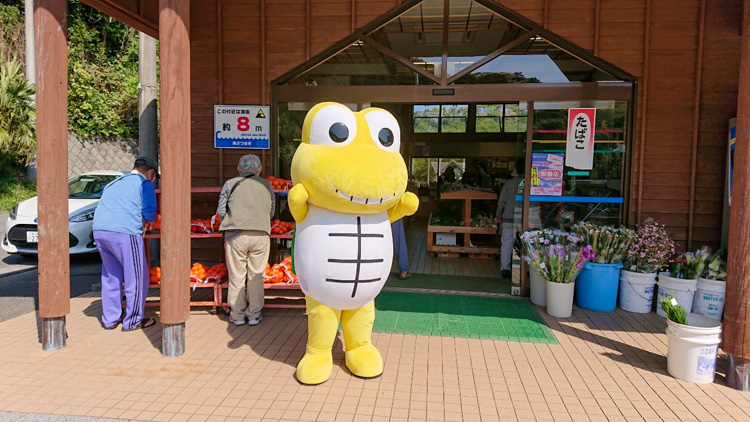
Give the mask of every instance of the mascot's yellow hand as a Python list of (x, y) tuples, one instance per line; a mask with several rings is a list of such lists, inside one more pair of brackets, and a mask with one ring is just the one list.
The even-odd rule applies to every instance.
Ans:
[(405, 216), (413, 215), (417, 211), (419, 204), (419, 200), (415, 194), (411, 192), (405, 192), (398, 203), (395, 206), (388, 210), (388, 212), (390, 223), (398, 220)]
[(295, 184), (289, 192), (288, 195), (288, 199), (289, 209), (293, 217), (297, 223), (302, 222), (306, 217), (308, 210), (308, 206), (307, 202), (309, 195), (303, 184)]

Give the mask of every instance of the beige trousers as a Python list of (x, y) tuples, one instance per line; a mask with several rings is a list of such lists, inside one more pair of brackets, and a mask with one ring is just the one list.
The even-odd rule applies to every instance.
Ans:
[(260, 231), (245, 231), (225, 243), (225, 252), (228, 271), (228, 302), (231, 307), (231, 317), (235, 320), (243, 320), (246, 316), (251, 319), (259, 315), (264, 304), (264, 297), (263, 278), (270, 251), (270, 239), (268, 234)]

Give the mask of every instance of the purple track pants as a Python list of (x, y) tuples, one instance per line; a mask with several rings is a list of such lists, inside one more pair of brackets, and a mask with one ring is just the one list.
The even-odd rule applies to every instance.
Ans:
[[(114, 232), (96, 230), (93, 236), (102, 259), (101, 293), (102, 297), (102, 322), (105, 327), (112, 327), (122, 320), (124, 330), (139, 325), (143, 319), (146, 297), (148, 290), (148, 270), (142, 237)], [(126, 298), (126, 313), (122, 316), (122, 296), (123, 284)]]

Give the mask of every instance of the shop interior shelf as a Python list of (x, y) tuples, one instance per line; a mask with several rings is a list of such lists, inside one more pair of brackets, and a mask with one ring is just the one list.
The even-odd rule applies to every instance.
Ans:
[(300, 290), (300, 287), (298, 283), (291, 284), (281, 283), (264, 283), (264, 289), (268, 289), (271, 290), (275, 289), (288, 290)]
[[(435, 252), (452, 254), (457, 257), (459, 253), (481, 254), (486, 256), (490, 255), (500, 253), (500, 247), (471, 247), (471, 234), (477, 234), (494, 235), (499, 234), (499, 230), (494, 227), (471, 227), (471, 204), (472, 200), (496, 200), (498, 195), (493, 192), (474, 190), (462, 190), (458, 191), (446, 192), (440, 194), (441, 200), (464, 200), (463, 213), (464, 226), (441, 226), (431, 224), (433, 220), (431, 213), (430, 215), (427, 230), (427, 251), (431, 253)], [(463, 234), (463, 240), (464, 246), (450, 245), (435, 245), (435, 235), (439, 233), (444, 233)]]
[[(214, 233), (191, 233), (190, 237), (194, 239), (211, 238), (221, 238), (223, 233), (217, 232)], [(143, 237), (146, 239), (156, 239), (161, 238), (161, 232), (158, 230), (154, 230), (146, 233)], [(292, 234), (284, 234), (278, 235), (274, 234), (269, 236), (272, 239), (292, 240)]]
[[(188, 303), (192, 307), (211, 307), (212, 311), (222, 307), (226, 312), (229, 307), (223, 294), (223, 290), (228, 288), (228, 280), (225, 279), (218, 282), (200, 282), (190, 281), (190, 286), (191, 290), (195, 289), (212, 288), (214, 291), (214, 301), (192, 301)], [(264, 284), (264, 290), (300, 290), (299, 284), (269, 283)], [(304, 309), (306, 305), (295, 303), (275, 303), (272, 301), (266, 301), (265, 308), (285, 308)], [(192, 187), (190, 193), (204, 194), (208, 193), (217, 194), (221, 192), (222, 187)], [(223, 233), (217, 232), (215, 233), (191, 233), (189, 238), (194, 239), (221, 238)], [(153, 230), (146, 233), (143, 237), (146, 239), (157, 239), (161, 238), (161, 230)], [(292, 232), (285, 234), (271, 234), (270, 239), (292, 240)], [(152, 307), (156, 307), (160, 306), (160, 300), (148, 300), (146, 305)], [(275, 194), (282, 196), (287, 196), (288, 189), (281, 190), (274, 189)], [(149, 283), (149, 288), (158, 289), (162, 286), (157, 283)], [(157, 196), (161, 194), (161, 189), (156, 189)], [(148, 242), (146, 242), (147, 255), (148, 257)], [(299, 302), (299, 300), (293, 300), (290, 302)]]

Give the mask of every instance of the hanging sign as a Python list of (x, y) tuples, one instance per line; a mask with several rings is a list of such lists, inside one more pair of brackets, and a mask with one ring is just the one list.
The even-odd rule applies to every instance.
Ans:
[(594, 134), (596, 109), (590, 108), (570, 108), (568, 115), (568, 122), (566, 148), (565, 166), (581, 170), (589, 170), (593, 169), (594, 144)]
[(532, 159), (531, 176), (530, 195), (534, 196), (538, 195), (543, 196), (562, 196), (563, 180), (564, 154), (532, 153)]
[(238, 106), (222, 105), (214, 105), (214, 148), (265, 149), (270, 149), (270, 119), (268, 106), (252, 106), (242, 105)]

